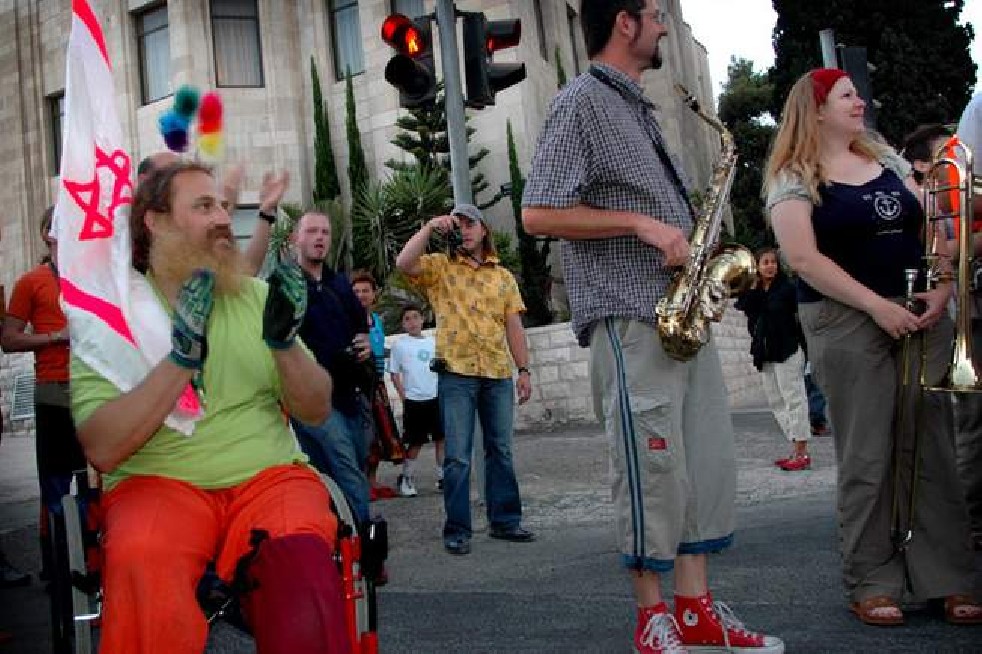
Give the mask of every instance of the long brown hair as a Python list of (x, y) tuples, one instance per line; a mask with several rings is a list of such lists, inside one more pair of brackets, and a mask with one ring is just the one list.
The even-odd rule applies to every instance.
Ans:
[[(782, 111), (781, 121), (774, 139), (764, 173), (763, 194), (765, 198), (781, 176), (787, 175), (800, 179), (813, 203), (820, 204), (819, 185), (829, 182), (821, 163), (821, 147), (818, 114), (819, 106), (815, 97), (814, 84), (810, 72), (800, 77), (790, 90)], [(851, 150), (874, 160), (881, 160), (891, 149), (886, 145), (879, 142), (866, 131), (856, 137), (850, 145)]]
[(137, 186), (134, 196), (129, 219), (132, 253), (132, 265), (138, 271), (145, 274), (149, 267), (152, 235), (146, 223), (146, 212), (170, 213), (174, 179), (178, 174), (186, 172), (202, 172), (213, 176), (212, 168), (193, 161), (179, 161), (154, 170)]

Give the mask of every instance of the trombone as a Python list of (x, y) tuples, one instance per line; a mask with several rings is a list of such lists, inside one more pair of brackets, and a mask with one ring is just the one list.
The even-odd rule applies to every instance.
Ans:
[[(982, 375), (974, 363), (972, 343), (971, 322), (972, 261), (974, 252), (972, 229), (974, 186), (978, 182), (973, 175), (973, 152), (954, 135), (937, 153), (924, 181), (925, 229), (926, 259), (928, 264), (927, 285), (929, 289), (940, 283), (955, 280), (957, 288), (955, 326), (952, 359), (944, 377), (938, 384), (926, 384), (923, 366), (921, 372), (921, 382), (925, 390), (960, 393), (965, 392), (982, 392)], [(958, 235), (957, 275), (942, 270), (938, 264), (942, 255), (938, 254), (938, 234), (945, 234), (944, 221), (956, 220)]]

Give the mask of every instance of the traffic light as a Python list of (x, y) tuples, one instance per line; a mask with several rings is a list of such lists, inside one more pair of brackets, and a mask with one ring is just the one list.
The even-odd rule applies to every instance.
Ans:
[(478, 109), (495, 104), (495, 94), (525, 79), (526, 71), (524, 63), (492, 63), (494, 52), (519, 45), (521, 37), (521, 21), (517, 19), (495, 20), (488, 21), (484, 13), (470, 12), (463, 12), (463, 40), (466, 87), (466, 106)]
[(849, 75), (859, 94), (867, 104), (864, 114), (864, 122), (868, 128), (875, 129), (877, 109), (881, 105), (873, 96), (870, 74), (876, 68), (867, 61), (867, 48), (858, 46), (840, 46), (839, 51), (839, 58), (841, 62), (841, 68)]
[(431, 39), (432, 29), (432, 17), (426, 16), (411, 19), (401, 14), (396, 13), (388, 16), (384, 21), (381, 28), (382, 39), (396, 50), (397, 54), (388, 62), (384, 73), (385, 79), (400, 91), (400, 106), (404, 108), (418, 108), (433, 104), (436, 98), (437, 91), (434, 56)]

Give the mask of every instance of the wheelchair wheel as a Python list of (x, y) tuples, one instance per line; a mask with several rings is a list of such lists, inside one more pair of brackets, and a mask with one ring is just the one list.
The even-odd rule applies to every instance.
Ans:
[(49, 530), (51, 541), (51, 555), (52, 577), (49, 591), (51, 608), (52, 646), (54, 654), (92, 654), (96, 649), (94, 622), (99, 616), (98, 588), (88, 588), (89, 578), (86, 563), (86, 546), (85, 537), (86, 521), (87, 483), (80, 489), (79, 476), (75, 477), (71, 493), (62, 497), (61, 512), (49, 511)]

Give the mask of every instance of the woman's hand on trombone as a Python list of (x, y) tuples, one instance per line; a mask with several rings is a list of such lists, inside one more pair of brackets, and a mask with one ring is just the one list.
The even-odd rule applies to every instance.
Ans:
[(892, 337), (898, 339), (920, 329), (920, 318), (902, 306), (888, 299), (877, 296), (874, 305), (866, 311), (877, 325)]
[(925, 311), (918, 317), (919, 329), (929, 329), (935, 325), (947, 309), (948, 303), (951, 296), (953, 285), (949, 282), (941, 284), (932, 290), (926, 292), (916, 293), (915, 297), (924, 301), (926, 305)]

